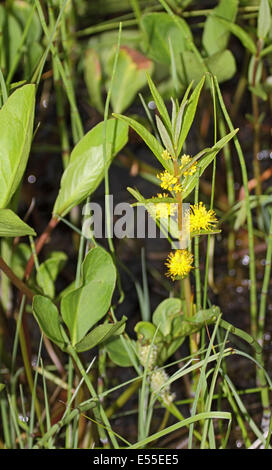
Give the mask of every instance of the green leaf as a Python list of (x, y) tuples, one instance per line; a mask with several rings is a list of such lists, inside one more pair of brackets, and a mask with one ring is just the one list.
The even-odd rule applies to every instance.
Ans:
[[(137, 94), (147, 83), (147, 79), (146, 72), (152, 73), (153, 69), (153, 63), (143, 55), (137, 51), (126, 46), (122, 46), (120, 49), (113, 85), (111, 96), (111, 104), (114, 112), (121, 113), (133, 102)], [(114, 50), (112, 55), (109, 60), (108, 69), (111, 75), (112, 71), (113, 61), (117, 50)]]
[(35, 236), (36, 232), (28, 225), (19, 218), (14, 212), (9, 209), (0, 209), (0, 237), (13, 237), (29, 235)]
[(224, 50), (227, 46), (228, 41), (229, 37), (229, 32), (228, 28), (224, 27), (214, 16), (215, 15), (230, 21), (234, 23), (235, 21), (238, 9), (238, 0), (221, 0), (218, 6), (215, 7), (212, 12), (207, 18), (205, 22), (202, 41), (205, 49), (208, 55), (212, 55), (216, 53)]
[(261, 84), (258, 84), (254, 87), (250, 86), (248, 87), (250, 91), (260, 98), (265, 101), (268, 99), (268, 96), (264, 88)]
[(41, 264), (37, 273), (36, 279), (38, 284), (42, 289), (44, 294), (51, 298), (55, 298), (55, 281), (59, 273), (63, 268), (67, 260), (67, 255), (62, 252), (52, 252), (47, 260)]
[(3, 106), (0, 111), (0, 127), (1, 131), (0, 136), (0, 208), (6, 208), (19, 185), (25, 170), (31, 145), (33, 126), (35, 99), (35, 85), (25, 85), (16, 91), (11, 95)]
[(170, 154), (174, 156), (175, 154), (172, 142), (167, 130), (158, 115), (156, 115), (156, 122), (159, 133), (163, 144)]
[(201, 330), (203, 326), (215, 323), (220, 313), (219, 307), (213, 306), (211, 308), (199, 311), (194, 315), (190, 317), (184, 317), (182, 322), (180, 331), (178, 333), (179, 336), (187, 336), (197, 332)]
[[(11, 6), (13, 15), (14, 15), (19, 23), (23, 31), (25, 27), (29, 18), (29, 16), (32, 12), (32, 5), (31, 5), (25, 1), (18, 0), (13, 1)], [(31, 45), (36, 41), (39, 41), (42, 33), (42, 28), (37, 11), (34, 11), (30, 27), (26, 38), (26, 42)]]
[(0, 62), (1, 69), (3, 72), (8, 71), (18, 50), (20, 46), (21, 39), (22, 33), (22, 29), (18, 21), (15, 17), (10, 11), (10, 10), (2, 5), (0, 5), (0, 24), (1, 46), (2, 51), (1, 55)]
[(198, 182), (199, 178), (204, 172), (205, 170), (210, 164), (218, 153), (224, 146), (228, 141), (232, 139), (239, 129), (235, 129), (218, 141), (211, 149), (206, 149), (202, 151), (207, 154), (199, 160), (198, 164), (199, 172), (199, 177), (197, 172), (187, 178), (183, 190), (183, 195), (184, 199), (192, 192)]
[[(129, 355), (124, 345), (122, 339), (121, 339), (119, 335), (117, 338), (115, 337), (110, 338), (109, 340), (105, 342), (104, 346), (110, 358), (117, 366), (124, 367), (129, 367), (133, 365), (133, 363), (129, 356)], [(125, 341), (127, 341), (126, 338)]]
[(257, 32), (258, 38), (264, 40), (269, 32), (271, 27), (271, 12), (270, 7), (269, 0), (261, 0), (260, 3), (258, 18)]
[[(227, 50), (213, 54), (203, 61), (211, 74), (216, 75), (218, 82), (223, 82), (233, 77), (236, 71), (236, 66), (235, 59), (231, 51)], [(202, 78), (203, 74), (202, 67), (199, 66), (199, 61), (194, 52), (189, 51), (185, 51), (183, 56), (184, 62), (184, 67), (188, 80), (193, 80), (198, 82)]]
[(103, 150), (103, 136), (104, 122), (100, 123), (96, 126), (83, 137), (73, 150), (67, 167), (62, 176), (60, 189), (52, 212), (63, 217), (76, 205), (83, 201), (91, 194), (92, 194), (104, 178), (105, 168), (109, 167), (113, 157), (122, 149), (127, 142), (128, 138), (128, 125), (113, 119), (107, 120), (106, 149), (106, 162), (104, 161)]
[(181, 320), (182, 308), (182, 304), (180, 299), (176, 298), (170, 298), (166, 299), (160, 303), (154, 312), (152, 318), (154, 325), (156, 325), (164, 336), (170, 335), (172, 328), (172, 323), (174, 318), (179, 317)]
[(172, 164), (169, 160), (165, 160), (162, 156), (164, 149), (158, 141), (146, 128), (135, 120), (126, 116), (118, 114), (112, 113), (115, 117), (129, 124), (138, 134), (144, 140), (147, 145), (164, 168), (171, 172), (172, 168)]
[(156, 334), (155, 341), (154, 339), (154, 344), (156, 344), (160, 342), (162, 338), (162, 336), (159, 330), (157, 332), (157, 329), (155, 325), (153, 325), (153, 323), (145, 321), (141, 321), (136, 324), (136, 325), (134, 329), (137, 335), (138, 340), (142, 342), (143, 344), (146, 343), (151, 343), (155, 334)]
[(166, 107), (163, 100), (154, 83), (149, 75), (147, 75), (148, 83), (151, 93), (156, 105), (162, 119), (169, 133), (171, 132), (172, 126), (170, 118)]
[(40, 327), (44, 334), (61, 348), (63, 349), (65, 346), (65, 342), (62, 335), (60, 327), (60, 317), (57, 308), (51, 300), (46, 297), (39, 295), (34, 296), (32, 308), (33, 308), (33, 313)]
[(109, 282), (113, 289), (116, 279), (116, 269), (111, 256), (105, 249), (99, 246), (94, 247), (96, 248), (91, 249), (85, 258), (82, 266), (83, 284), (86, 284), (93, 280), (107, 282)]
[(0, 383), (0, 392), (1, 392), (5, 389), (6, 385), (2, 383)]
[(32, 253), (30, 246), (26, 243), (19, 243), (15, 248), (12, 254), (11, 264), (11, 268), (16, 275), (19, 279), (23, 279), (26, 265)]
[(102, 324), (95, 328), (78, 343), (76, 344), (75, 348), (77, 352), (83, 352), (91, 349), (112, 337), (112, 336), (121, 334), (123, 330), (122, 326), (123, 327), (127, 319), (126, 317), (123, 317), (121, 321), (114, 323), (116, 324), (108, 323)]
[(123, 367), (129, 367), (133, 365), (133, 364), (122, 341), (120, 337), (112, 337), (106, 342), (104, 346), (111, 360), (117, 365)]
[(104, 105), (102, 96), (101, 87), (102, 74), (100, 61), (99, 56), (96, 51), (92, 48), (88, 48), (86, 51), (84, 61), (84, 76), (88, 91), (90, 99), (91, 105), (94, 106), (103, 116), (104, 110)]
[(147, 38), (146, 44), (144, 48), (146, 54), (155, 61), (163, 64), (170, 65), (171, 63), (171, 56), (169, 46), (169, 38), (171, 42), (173, 50), (173, 54), (176, 58), (182, 52), (190, 47), (190, 41), (192, 41), (192, 33), (186, 22), (181, 17), (176, 17), (176, 21), (179, 22), (179, 27), (176, 23), (173, 18), (166, 13), (149, 13), (142, 16), (141, 21), (142, 26), (146, 34)]
[(240, 26), (218, 16), (214, 17), (227, 29), (239, 39), (246, 49), (247, 49), (254, 55), (256, 55), (257, 51), (257, 49), (255, 44), (248, 33), (242, 28)]
[(178, 155), (179, 155), (182, 149), (184, 143), (192, 124), (195, 115), (200, 93), (204, 84), (205, 78), (206, 77), (203, 77), (194, 90), (190, 97), (187, 105), (184, 112), (182, 125), (178, 143)]
[(116, 272), (111, 279), (93, 279), (81, 287), (70, 292), (61, 299), (61, 312), (63, 319), (69, 330), (72, 343), (74, 345), (79, 342), (90, 329), (107, 313), (110, 306), (116, 279)]

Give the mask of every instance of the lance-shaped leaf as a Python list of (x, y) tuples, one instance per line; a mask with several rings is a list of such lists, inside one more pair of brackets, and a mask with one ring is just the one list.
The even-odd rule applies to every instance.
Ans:
[(197, 106), (200, 94), (201, 91), (204, 84), (205, 78), (206, 77), (203, 77), (194, 90), (189, 99), (183, 115), (183, 119), (182, 123), (181, 130), (178, 141), (178, 155), (179, 155), (182, 149), (183, 145), (191, 127), (196, 111)]
[(33, 300), (33, 313), (40, 327), (44, 334), (61, 348), (65, 348), (65, 342), (61, 332), (60, 323), (60, 318), (57, 307), (54, 304), (50, 299), (41, 295), (36, 295)]
[(158, 110), (165, 125), (169, 133), (171, 131), (171, 127), (172, 127), (169, 115), (167, 109), (161, 96), (154, 83), (149, 75), (147, 75), (148, 83), (150, 90)]
[(3, 106), (0, 111), (0, 204), (0, 208), (6, 208), (19, 185), (25, 170), (31, 145), (33, 128), (34, 111), (35, 101), (35, 85), (25, 85), (16, 91), (11, 95)]
[(35, 236), (36, 232), (28, 225), (19, 218), (14, 212), (9, 209), (0, 209), (0, 237), (13, 237), (29, 235)]
[(104, 135), (104, 122), (100, 123), (96, 126), (83, 137), (73, 150), (67, 167), (62, 176), (60, 189), (52, 212), (57, 215), (64, 216), (76, 205), (81, 202), (94, 192), (103, 179), (105, 173), (105, 169), (109, 167), (113, 157), (122, 149), (127, 142), (128, 138), (128, 124), (121, 122), (114, 119), (107, 120), (106, 143), (106, 158), (104, 159), (103, 147)]
[(175, 156), (175, 154), (172, 142), (170, 137), (166, 128), (159, 117), (159, 116), (156, 115), (156, 121), (158, 130), (162, 141), (165, 147), (172, 156)]
[(111, 323), (107, 323), (100, 325), (95, 328), (88, 334), (78, 343), (76, 344), (75, 349), (79, 352), (83, 352), (91, 349), (114, 336), (121, 334), (124, 328), (123, 328), (127, 318), (123, 316), (122, 320), (113, 324)]
[(162, 156), (164, 149), (162, 145), (158, 141), (146, 128), (135, 120), (126, 116), (118, 114), (112, 113), (115, 117), (129, 124), (138, 134), (142, 138), (158, 160), (166, 170), (171, 171), (173, 170), (173, 166), (171, 160), (165, 160)]
[(261, 0), (259, 9), (258, 20), (258, 25), (257, 29), (258, 37), (259, 38), (263, 40), (265, 39), (271, 28), (271, 11), (270, 7), (269, 0)]
[(205, 170), (210, 164), (218, 153), (224, 146), (228, 141), (232, 139), (239, 129), (235, 129), (221, 139), (211, 148), (205, 150), (205, 156), (200, 159), (197, 165), (199, 169), (199, 172), (197, 172), (192, 175), (187, 177), (185, 183), (183, 187), (183, 198), (185, 199), (193, 190), (198, 182), (199, 178), (204, 172)]

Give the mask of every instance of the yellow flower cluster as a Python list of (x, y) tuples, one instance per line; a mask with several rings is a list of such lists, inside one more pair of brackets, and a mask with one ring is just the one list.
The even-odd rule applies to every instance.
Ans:
[(177, 278), (185, 278), (190, 272), (193, 267), (193, 256), (188, 250), (184, 249), (180, 249), (170, 253), (165, 264), (168, 268), (166, 275), (174, 280)]
[(165, 149), (162, 153), (162, 158), (165, 160), (170, 160), (172, 158), (168, 151), (168, 150)]
[[(188, 169), (183, 172), (183, 176), (187, 177), (189, 174), (189, 176), (193, 175), (196, 171), (197, 167), (197, 163), (195, 161)], [(192, 161), (192, 158), (188, 155), (184, 154), (181, 158), (181, 162), (180, 169), (181, 170), (186, 166)]]
[(181, 192), (182, 188), (180, 183), (178, 182), (178, 178), (175, 176), (171, 174), (166, 170), (165, 171), (157, 175), (157, 176), (161, 181), (161, 185), (162, 189), (168, 190), (170, 191)]
[(157, 218), (168, 218), (169, 216), (173, 216), (175, 213), (175, 204), (169, 203), (158, 203), (156, 204), (155, 205), (155, 212), (154, 216)]
[(198, 232), (202, 230), (213, 230), (218, 222), (215, 212), (212, 210), (207, 210), (203, 203), (201, 202), (198, 204), (192, 205), (190, 209), (190, 232)]

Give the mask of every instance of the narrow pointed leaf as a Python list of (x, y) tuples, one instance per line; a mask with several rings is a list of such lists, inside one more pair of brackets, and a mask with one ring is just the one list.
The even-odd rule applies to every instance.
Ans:
[(172, 162), (165, 160), (162, 156), (164, 149), (162, 145), (158, 141), (146, 128), (135, 120), (126, 116), (114, 113), (113, 115), (117, 118), (129, 124), (145, 142), (147, 145), (164, 168), (171, 172), (172, 168)]
[(127, 318), (123, 316), (122, 320), (113, 324), (111, 323), (107, 323), (100, 325), (95, 328), (78, 343), (77, 343), (75, 347), (78, 352), (83, 352), (91, 349), (105, 341), (115, 335), (121, 334), (122, 330)]
[(192, 124), (195, 115), (200, 93), (204, 84), (205, 78), (206, 77), (203, 77), (196, 87), (188, 101), (188, 103), (185, 110), (182, 124), (181, 128), (181, 132), (179, 137), (178, 146), (178, 155), (179, 155), (181, 151), (183, 146)]
[(151, 93), (156, 104), (157, 108), (164, 123), (169, 133), (171, 130), (171, 123), (169, 115), (166, 107), (163, 100), (154, 83), (149, 75), (147, 74), (148, 83)]
[(164, 125), (159, 117), (159, 116), (156, 115), (156, 120), (158, 131), (159, 129), (160, 136), (165, 147), (172, 156), (175, 156), (175, 154), (172, 142), (171, 143), (171, 139)]

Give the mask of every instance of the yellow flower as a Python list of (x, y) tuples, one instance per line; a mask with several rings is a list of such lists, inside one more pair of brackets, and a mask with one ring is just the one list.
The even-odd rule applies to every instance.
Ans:
[(162, 153), (162, 157), (163, 159), (168, 160), (172, 158), (168, 151), (168, 150), (165, 149)]
[(182, 187), (180, 183), (177, 183), (173, 188), (173, 190), (177, 193), (182, 191)]
[[(181, 170), (186, 166), (192, 161), (192, 158), (188, 155), (184, 154), (181, 158), (181, 162), (180, 169)], [(196, 171), (197, 167), (197, 163), (195, 162), (195, 163), (185, 171), (183, 172), (183, 176), (187, 177), (189, 174), (190, 176), (193, 175)]]
[[(176, 210), (176, 205), (175, 203), (167, 202), (158, 202), (153, 204), (153, 203), (149, 204), (149, 209), (152, 216), (156, 218), (167, 218), (174, 215)], [(163, 193), (163, 194), (159, 193), (156, 197), (160, 199), (164, 198), (168, 198), (170, 197), (167, 193)]]
[(157, 175), (157, 176), (161, 181), (161, 185), (162, 189), (168, 190), (171, 191), (181, 192), (182, 189), (177, 177), (171, 174), (166, 170), (165, 171)]
[(168, 268), (167, 276), (172, 278), (174, 281), (177, 277), (181, 278), (185, 278), (190, 272), (193, 267), (192, 265), (193, 261), (193, 256), (188, 250), (184, 249), (180, 249), (170, 253), (167, 260), (165, 264)]
[(203, 203), (201, 202), (198, 204), (192, 205), (190, 209), (191, 209), (190, 214), (190, 232), (197, 232), (203, 230), (213, 230), (218, 222), (215, 212), (212, 210), (207, 210)]
[(158, 193), (157, 196), (159, 198), (166, 198), (170, 197), (168, 193)]

